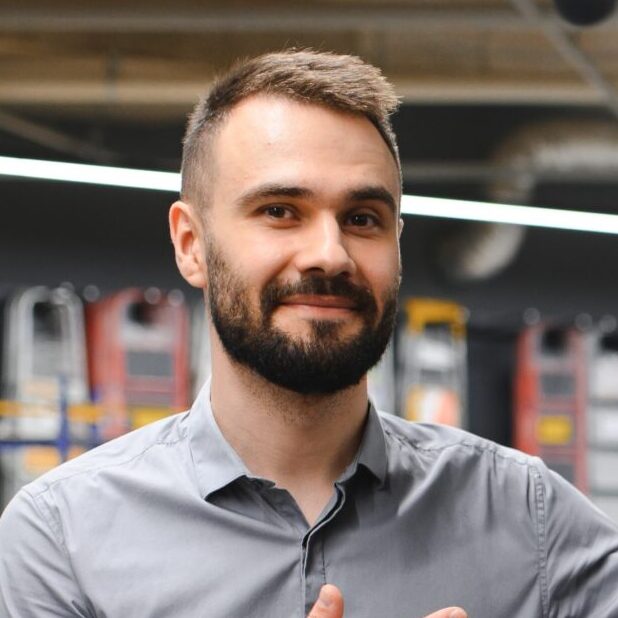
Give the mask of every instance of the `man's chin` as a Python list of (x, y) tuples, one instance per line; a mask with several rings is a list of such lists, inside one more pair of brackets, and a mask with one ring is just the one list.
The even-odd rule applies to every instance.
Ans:
[(346, 341), (352, 339), (361, 332), (363, 326), (360, 320), (350, 319), (301, 319), (292, 321), (288, 320), (273, 320), (273, 327), (287, 338), (294, 341), (304, 341), (308, 343), (315, 341), (316, 337), (320, 338), (328, 337), (335, 340)]
[(323, 397), (332, 395), (346, 390), (360, 382), (364, 375), (342, 378), (342, 372), (332, 371), (327, 374), (322, 372), (320, 368), (305, 366), (303, 371), (296, 371), (292, 374), (288, 371), (283, 374), (263, 373), (252, 367), (246, 367), (273, 386), (278, 387), (288, 392), (303, 396)]

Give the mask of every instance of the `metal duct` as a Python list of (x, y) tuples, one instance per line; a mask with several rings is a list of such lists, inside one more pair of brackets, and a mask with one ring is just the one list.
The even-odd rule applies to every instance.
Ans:
[[(584, 172), (592, 180), (597, 173), (601, 179), (615, 173), (618, 180), (618, 124), (613, 121), (577, 120), (568, 119), (531, 125), (517, 131), (500, 146), (491, 163), (507, 173), (501, 175), (487, 187), (489, 201), (524, 205), (530, 202), (538, 178), (558, 180), (571, 174)], [(448, 277), (460, 282), (469, 282), (488, 278), (500, 272), (514, 260), (525, 236), (525, 227), (511, 225), (484, 223), (463, 225), (443, 238), (437, 247), (439, 264)]]
[(513, 261), (523, 241), (525, 230), (523, 226), (492, 223), (466, 223), (459, 224), (442, 237), (437, 246), (437, 258), (439, 267), (448, 279), (458, 283), (472, 282), (487, 279), (497, 274)]
[(538, 177), (558, 180), (562, 177), (575, 173), (585, 173), (593, 180), (595, 173), (606, 177), (610, 174), (618, 174), (618, 124), (614, 121), (581, 120), (577, 121), (570, 119), (531, 125), (517, 132), (503, 143), (494, 156), (494, 163), (510, 173), (490, 184), (489, 194), (495, 201), (523, 204), (529, 202)]

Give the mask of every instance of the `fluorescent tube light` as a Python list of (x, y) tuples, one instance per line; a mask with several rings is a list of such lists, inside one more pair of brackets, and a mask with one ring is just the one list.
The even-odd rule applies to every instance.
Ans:
[(404, 214), (473, 221), (501, 223), (569, 230), (601, 233), (618, 234), (618, 215), (538, 207), (522, 206), (440, 198), (402, 195), (401, 213)]
[[(440, 198), (402, 195), (401, 211), (403, 215), (424, 216), (472, 221), (493, 222), (578, 231), (618, 234), (618, 215), (589, 212), (490, 203)], [(173, 192), (178, 193), (180, 189), (180, 175), (176, 173), (113, 167), (16, 158), (0, 156), (0, 175), (44, 179)]]
[(31, 159), (25, 159), (0, 156), (0, 174), (11, 176), (94, 184), (112, 186), (178, 192), (180, 188), (180, 177), (178, 173), (154, 171), (95, 165), (70, 163)]

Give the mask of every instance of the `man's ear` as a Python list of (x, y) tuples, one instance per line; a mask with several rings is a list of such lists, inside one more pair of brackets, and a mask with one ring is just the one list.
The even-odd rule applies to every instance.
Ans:
[(400, 217), (398, 221), (398, 237), (400, 238), (404, 226), (404, 222), (403, 218)]
[(185, 202), (179, 200), (172, 204), (169, 213), (169, 223), (171, 239), (175, 249), (175, 256), (178, 269), (185, 280), (191, 285), (197, 288), (206, 288), (206, 270), (204, 260), (205, 253), (203, 244), (204, 240), (200, 223), (193, 207)]

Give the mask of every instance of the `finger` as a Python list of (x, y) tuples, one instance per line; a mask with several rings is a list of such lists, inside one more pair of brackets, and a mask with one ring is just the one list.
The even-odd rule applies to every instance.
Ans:
[(343, 618), (344, 604), (342, 595), (339, 589), (334, 585), (326, 584), (321, 589), (318, 599), (311, 610), (307, 618)]
[(438, 611), (429, 615), (424, 618), (467, 618), (467, 614), (462, 608), (456, 607), (450, 607)]

